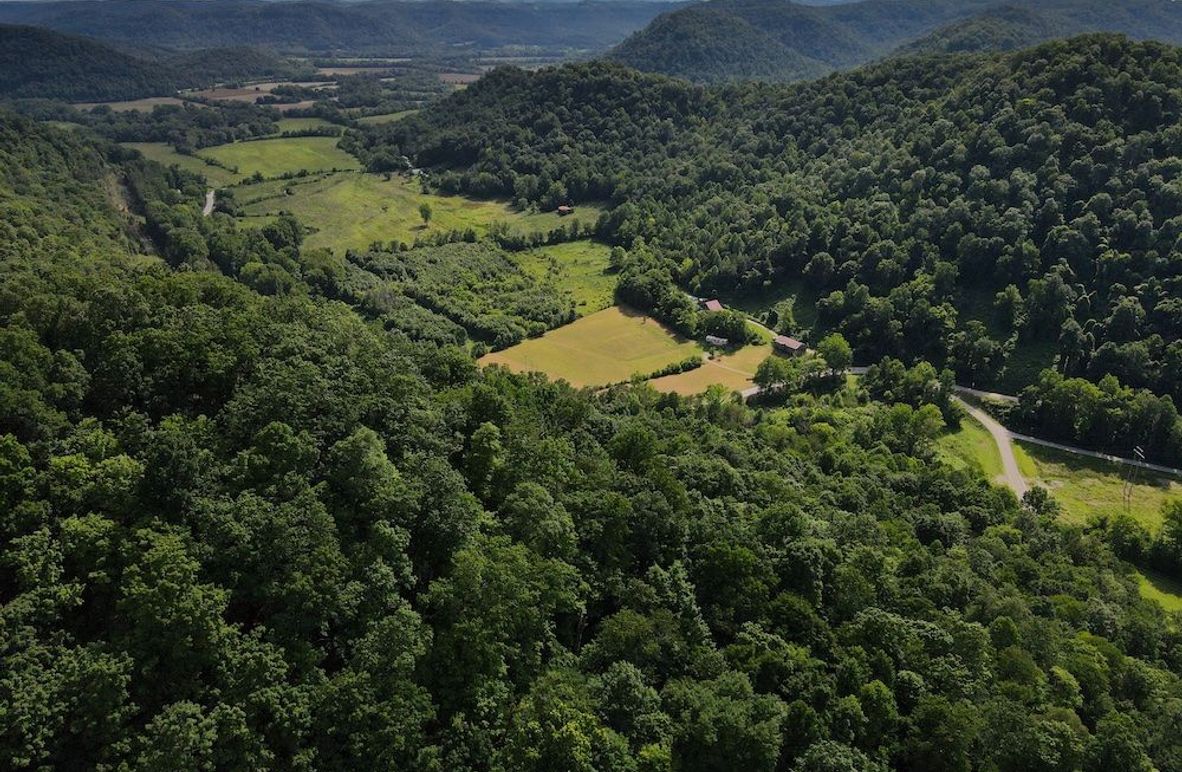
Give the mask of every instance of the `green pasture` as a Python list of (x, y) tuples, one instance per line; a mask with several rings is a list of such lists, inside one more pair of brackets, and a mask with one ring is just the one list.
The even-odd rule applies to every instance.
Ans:
[(554, 285), (562, 291), (569, 293), (575, 303), (578, 314), (584, 316), (604, 309), (612, 304), (616, 280), (616, 276), (608, 271), (610, 247), (590, 240), (579, 240), (540, 248), (519, 253), (517, 257), (523, 270), (537, 280)]
[(419, 110), (406, 110), (389, 113), (366, 116), (358, 119), (359, 123), (366, 125), (378, 125), (393, 122), (414, 114)]
[(278, 138), (238, 142), (203, 149), (197, 152), (200, 157), (212, 158), (227, 168), (234, 169), (246, 176), (259, 172), (266, 177), (274, 177), (288, 172), (309, 171), (321, 171), (333, 169), (353, 169), (359, 166), (357, 159), (337, 147), (338, 137), (311, 137)]
[[(353, 172), (342, 172), (294, 180), (277, 180), (241, 187), (235, 193), (248, 218), (272, 216), (282, 211), (290, 212), (312, 230), (305, 243), (311, 247), (327, 247), (338, 253), (347, 249), (364, 250), (375, 242), (401, 241), (411, 243), (418, 237), (438, 232), (472, 229), (482, 236), (494, 222), (502, 222), (521, 232), (547, 231), (573, 220), (594, 222), (601, 210), (594, 207), (583, 207), (574, 215), (562, 219), (555, 213), (518, 212), (507, 202), (423, 193), (417, 180), (399, 176), (391, 177)], [(419, 210), (422, 203), (429, 204), (432, 213), (429, 223), (424, 224)]]
[(970, 416), (964, 416), (958, 428), (946, 431), (937, 441), (937, 448), (946, 462), (961, 468), (970, 468), (979, 471), (990, 480), (996, 480), (1004, 473), (999, 451), (991, 434), (977, 421)]
[(227, 187), (244, 179), (242, 175), (206, 162), (197, 156), (179, 154), (169, 143), (155, 142), (131, 142), (122, 145), (138, 150), (147, 158), (167, 166), (175, 165), (185, 170), (204, 176), (212, 187)]

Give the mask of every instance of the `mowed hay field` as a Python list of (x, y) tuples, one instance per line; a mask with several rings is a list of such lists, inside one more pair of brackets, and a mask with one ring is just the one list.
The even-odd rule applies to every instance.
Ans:
[(655, 320), (631, 309), (620, 307), (611, 307), (508, 349), (487, 355), (479, 360), (481, 365), (499, 364), (518, 372), (541, 371), (551, 378), (565, 380), (575, 386), (596, 386), (625, 381), (637, 374), (646, 375), (660, 368), (698, 354), (702, 350), (696, 343), (679, 337)]
[(167, 166), (175, 165), (187, 171), (203, 175), (213, 187), (224, 187), (232, 185), (242, 180), (244, 176), (208, 163), (197, 157), (178, 153), (170, 144), (157, 142), (142, 142), (140, 143), (123, 143), (123, 146), (138, 150), (147, 158)]
[[(601, 210), (592, 207), (580, 208), (583, 213), (561, 218), (555, 213), (523, 213), (504, 202), (423, 193), (417, 180), (396, 176), (388, 180), (382, 175), (344, 172), (296, 180), (282, 180), (241, 187), (237, 192), (237, 199), (248, 219), (273, 216), (283, 211), (296, 215), (302, 223), (313, 230), (304, 243), (310, 247), (327, 247), (339, 254), (347, 249), (364, 250), (375, 242), (401, 241), (411, 243), (416, 237), (442, 231), (474, 229), (479, 236), (485, 234), (492, 223), (503, 222), (522, 232), (545, 231), (574, 220), (593, 223)], [(428, 203), (432, 211), (430, 223), (424, 227), (419, 208), (422, 203)]]
[(151, 112), (156, 106), (165, 105), (184, 105), (187, 101), (176, 97), (164, 96), (162, 97), (150, 97), (133, 100), (113, 102), (85, 102), (73, 103), (73, 107), (85, 111), (97, 107), (104, 106), (116, 112), (134, 111), (145, 112)]
[[(1015, 442), (1015, 453), (1021, 472), (1032, 485), (1040, 485), (1048, 489), (1062, 506), (1065, 518), (1071, 522), (1084, 523), (1094, 516), (1119, 514), (1125, 511), (1123, 491), (1128, 468), (1112, 462), (1071, 454), (1032, 444)], [(1182, 499), (1182, 480), (1145, 470), (1136, 470), (1130, 509), (1130, 514), (1151, 532), (1156, 533), (1162, 523), (1162, 508), (1168, 501)]]
[(703, 362), (701, 367), (683, 373), (655, 378), (648, 383), (660, 391), (688, 395), (698, 394), (715, 385), (722, 386), (731, 391), (742, 391), (754, 386), (753, 377), (760, 364), (773, 353), (769, 345), (745, 345), (732, 353), (724, 354)]
[(337, 147), (338, 138), (313, 136), (267, 139), (239, 142), (202, 149), (197, 155), (204, 158), (211, 158), (227, 168), (236, 169), (239, 174), (249, 176), (257, 172), (267, 177), (274, 177), (284, 173), (305, 170), (310, 172), (337, 169), (356, 169), (359, 164), (357, 159)]

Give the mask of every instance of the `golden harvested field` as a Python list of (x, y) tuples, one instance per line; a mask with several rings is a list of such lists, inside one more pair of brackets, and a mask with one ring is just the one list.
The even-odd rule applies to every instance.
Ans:
[(768, 345), (747, 345), (732, 353), (725, 354), (704, 362), (702, 366), (694, 370), (678, 374), (660, 377), (650, 381), (650, 385), (659, 391), (690, 395), (702, 393), (711, 385), (720, 385), (731, 391), (742, 391), (755, 385), (752, 379), (758, 366), (773, 352)]
[(487, 355), (480, 360), (481, 365), (499, 364), (518, 372), (540, 371), (555, 379), (565, 380), (575, 386), (598, 386), (627, 380), (637, 374), (644, 375), (699, 353), (701, 349), (696, 343), (677, 336), (658, 322), (634, 310), (616, 306), (582, 318), (570, 324), (505, 350)]

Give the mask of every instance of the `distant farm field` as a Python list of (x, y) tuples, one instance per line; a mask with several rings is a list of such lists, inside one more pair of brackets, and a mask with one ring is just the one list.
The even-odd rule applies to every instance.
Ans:
[(203, 176), (215, 187), (225, 187), (236, 183), (243, 179), (243, 175), (206, 163), (199, 157), (177, 153), (173, 147), (166, 143), (152, 143), (123, 143), (124, 146), (138, 150), (147, 158), (167, 166), (174, 165)]
[(288, 172), (309, 171), (321, 171), (333, 169), (355, 169), (358, 165), (357, 159), (337, 147), (337, 137), (306, 137), (278, 138), (233, 143), (202, 149), (197, 155), (214, 159), (227, 168), (237, 169), (238, 173), (248, 176), (258, 172), (269, 178)]
[(679, 337), (655, 320), (631, 309), (611, 307), (508, 349), (485, 356), (479, 361), (483, 365), (498, 364), (519, 372), (542, 371), (553, 379), (563, 379), (576, 386), (595, 386), (624, 381), (638, 374), (643, 375), (700, 353), (697, 343)]
[(524, 271), (538, 280), (552, 284), (562, 291), (570, 294), (575, 303), (578, 314), (584, 316), (604, 309), (612, 305), (616, 276), (608, 272), (610, 247), (590, 240), (579, 240), (540, 248), (519, 253), (517, 257)]
[(393, 122), (417, 113), (419, 110), (404, 110), (396, 112), (366, 116), (358, 119), (359, 122), (366, 125), (375, 125)]
[[(1114, 515), (1125, 511), (1123, 492), (1128, 468), (1108, 461), (1075, 455), (1027, 443), (1015, 442), (1015, 452), (1021, 471), (1031, 484), (1041, 485), (1049, 490), (1063, 507), (1066, 520), (1081, 523), (1096, 515)], [(1156, 532), (1162, 523), (1162, 509), (1165, 502), (1182, 497), (1182, 480), (1137, 469), (1130, 499), (1130, 514), (1152, 532)]]
[(289, 118), (285, 117), (277, 120), (277, 132), (281, 134), (287, 132), (305, 131), (311, 129), (342, 128), (331, 123), (321, 118), (311, 117), (293, 117)]
[[(504, 222), (511, 228), (524, 232), (545, 231), (574, 220), (594, 222), (600, 210), (592, 207), (580, 208), (586, 214), (560, 218), (554, 213), (521, 213), (504, 201), (479, 200), (423, 193), (417, 181), (401, 177), (392, 178), (355, 172), (344, 172), (297, 180), (280, 180), (240, 187), (236, 192), (248, 221), (257, 217), (269, 217), (284, 211), (292, 213), (313, 230), (305, 242), (311, 247), (327, 247), (339, 253), (347, 249), (363, 250), (375, 242), (401, 241), (411, 243), (416, 237), (442, 231), (473, 229), (482, 236), (494, 222)], [(433, 215), (425, 227), (419, 209), (424, 202), (430, 206)], [(273, 141), (304, 141), (321, 138)]]
[(179, 105), (186, 104), (185, 100), (174, 97), (149, 97), (136, 100), (100, 103), (90, 102), (73, 104), (74, 107), (80, 110), (89, 110), (103, 105), (116, 112), (132, 111), (149, 112), (159, 105)]

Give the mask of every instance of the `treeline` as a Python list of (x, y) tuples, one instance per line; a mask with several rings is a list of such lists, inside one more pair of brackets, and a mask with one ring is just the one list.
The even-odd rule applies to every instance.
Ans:
[[(626, 386), (597, 395), (495, 369), (479, 371), (462, 347), (410, 341), (399, 325), (372, 324), (331, 295), (352, 269), (303, 248), (291, 222), (241, 234), (220, 214), (204, 219), (186, 181), (145, 163), (133, 174), (110, 148), (0, 114), (0, 528), (0, 766), (16, 769), (94, 764), (112, 768), (496, 770), (744, 770), (1026, 769), (1169, 769), (1179, 757), (1182, 643), (1178, 620), (1143, 598), (1101, 533), (1057, 527), (1041, 498), (1021, 504), (977, 475), (941, 464), (931, 445), (943, 424), (930, 406), (862, 404), (854, 394), (795, 395), (789, 408), (760, 412), (716, 395), (693, 401)], [(144, 233), (110, 201), (110, 180), (128, 178), (139, 192), (166, 259), (142, 256)], [(294, 284), (272, 295), (253, 276), (290, 258)], [(378, 258), (387, 272), (440, 270), (409, 254)], [(193, 241), (186, 255), (168, 254), (176, 241)]]
[(1171, 398), (1157, 396), (1147, 390), (1124, 387), (1113, 375), (1105, 375), (1097, 384), (1081, 378), (1065, 378), (1060, 373), (1048, 370), (1043, 372), (1036, 383), (1022, 390), (1017, 407), (1008, 413), (1016, 429), (1029, 431), (1040, 437), (1110, 452), (1128, 458), (1134, 457), (1134, 448), (1140, 448), (1149, 460), (1176, 467), (1182, 462), (1182, 418)]
[(699, 296), (738, 289), (768, 295), (802, 280), (821, 295), (821, 326), (842, 332), (863, 362), (887, 356), (954, 367), (959, 378), (988, 386), (1002, 381), (1015, 352), (1034, 346), (1053, 349), (1068, 374), (1099, 378), (1111, 371), (1128, 384), (1181, 398), (1182, 318), (1176, 311), (1182, 253), (1178, 246), (1182, 202), (1176, 182), (1182, 172), (1182, 56), (1177, 48), (1107, 36), (1087, 36), (998, 57), (905, 58), (796, 86), (738, 85), (705, 89), (600, 63), (530, 72), (500, 70), (418, 115), (360, 136), (361, 154), (394, 148), (428, 167), (440, 187), (546, 204), (560, 198), (614, 201), (604, 236), (627, 248), (642, 238), (675, 285)]

